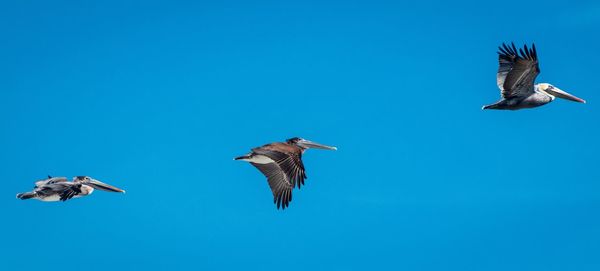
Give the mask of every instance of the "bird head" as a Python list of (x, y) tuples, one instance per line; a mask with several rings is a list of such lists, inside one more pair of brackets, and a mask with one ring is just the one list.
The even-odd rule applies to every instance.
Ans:
[(73, 182), (76, 182), (85, 184), (97, 189), (110, 192), (116, 192), (125, 193), (125, 190), (115, 187), (99, 181), (88, 176), (78, 176), (73, 178)]
[(546, 83), (541, 83), (536, 86), (538, 86), (538, 90), (543, 92), (553, 97), (556, 97), (573, 101), (582, 103), (586, 103), (586, 101), (573, 95), (566, 92), (550, 84)]

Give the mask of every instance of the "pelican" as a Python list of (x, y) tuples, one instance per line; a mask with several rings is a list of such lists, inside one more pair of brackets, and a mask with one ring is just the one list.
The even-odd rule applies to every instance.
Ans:
[(277, 206), (277, 209), (281, 208), (284, 209), (289, 206), (289, 203), (292, 199), (292, 190), (295, 186), (299, 188), (304, 184), (304, 180), (307, 178), (302, 160), (302, 155), (308, 148), (331, 150), (338, 150), (335, 147), (324, 145), (304, 139), (298, 137), (294, 137), (283, 142), (277, 142), (254, 148), (246, 155), (234, 158), (234, 160), (240, 160), (249, 162), (260, 171), (266, 177), (273, 194), (274, 202)]
[(49, 178), (35, 182), (34, 191), (17, 194), (17, 198), (22, 200), (31, 199), (36, 199), (49, 202), (56, 201), (65, 201), (74, 198), (84, 197), (91, 194), (96, 189), (113, 192), (118, 192), (125, 193), (125, 191), (107, 184), (103, 183), (88, 176), (80, 176), (74, 177), (70, 183), (66, 177), (55, 177), (47, 176)]
[(586, 101), (581, 99), (547, 83), (534, 84), (535, 79), (540, 72), (535, 44), (529, 49), (526, 44), (522, 49), (517, 50), (513, 42), (511, 47), (503, 43), (499, 48), (499, 68), (497, 74), (497, 86), (500, 87), (502, 99), (494, 104), (483, 106), (484, 109), (516, 110), (520, 109), (537, 107), (552, 102), (556, 97), (582, 103)]

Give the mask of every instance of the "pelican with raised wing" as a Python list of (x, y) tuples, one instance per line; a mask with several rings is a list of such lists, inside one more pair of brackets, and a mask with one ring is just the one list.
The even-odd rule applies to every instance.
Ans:
[(286, 209), (292, 199), (292, 190), (295, 186), (299, 188), (304, 184), (304, 180), (307, 178), (302, 160), (302, 155), (308, 148), (331, 150), (337, 150), (337, 148), (309, 141), (298, 137), (294, 137), (283, 142), (277, 142), (254, 148), (246, 155), (235, 158), (233, 160), (240, 160), (249, 162), (260, 171), (266, 177), (273, 194), (274, 202), (278, 208)]
[(484, 106), (482, 109), (516, 110), (520, 109), (537, 107), (552, 102), (556, 97), (582, 103), (585, 103), (585, 101), (558, 88), (550, 84), (546, 83), (534, 84), (535, 79), (540, 72), (535, 43), (530, 49), (526, 45), (518, 51), (514, 44), (509, 45), (503, 44), (499, 48), (499, 68), (497, 74), (497, 84), (501, 91), (502, 99), (494, 104)]
[(34, 191), (17, 194), (17, 198), (24, 200), (29, 199), (37, 199), (41, 201), (65, 201), (74, 198), (84, 197), (91, 194), (96, 189), (112, 192), (118, 192), (125, 193), (125, 191), (123, 190), (96, 180), (88, 176), (80, 176), (74, 177), (72, 181), (68, 181), (67, 177), (55, 177), (47, 176), (49, 178), (35, 182)]

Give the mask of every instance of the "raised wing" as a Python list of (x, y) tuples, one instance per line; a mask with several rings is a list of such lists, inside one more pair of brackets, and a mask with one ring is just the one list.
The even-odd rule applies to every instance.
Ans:
[(524, 48), (517, 50), (514, 43), (509, 46), (505, 44), (499, 47), (499, 67), (497, 75), (497, 84), (500, 89), (503, 98), (507, 98), (526, 95), (534, 91), (533, 87), (535, 79), (540, 72), (538, 62), (536, 49), (534, 43), (530, 49), (525, 44)]

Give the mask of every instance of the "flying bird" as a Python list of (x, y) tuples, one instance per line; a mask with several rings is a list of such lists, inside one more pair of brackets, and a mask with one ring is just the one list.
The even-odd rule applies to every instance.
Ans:
[(547, 83), (534, 84), (535, 79), (540, 72), (536, 48), (534, 43), (530, 49), (526, 45), (518, 51), (513, 42), (510, 47), (504, 43), (499, 48), (499, 68), (497, 74), (497, 85), (501, 91), (501, 100), (493, 104), (484, 106), (482, 109), (514, 110), (537, 107), (552, 102), (556, 97), (582, 103), (586, 101), (581, 99)]
[(266, 177), (273, 194), (274, 202), (278, 208), (286, 209), (292, 199), (292, 190), (295, 186), (299, 188), (304, 184), (304, 180), (307, 178), (302, 160), (302, 155), (308, 148), (331, 150), (337, 150), (337, 148), (309, 141), (298, 137), (294, 137), (283, 142), (276, 142), (252, 149), (250, 153), (233, 159), (240, 160), (249, 162), (260, 171)]
[(55, 177), (47, 176), (49, 178), (35, 182), (35, 186), (32, 192), (19, 193), (16, 197), (23, 200), (30, 199), (37, 199), (41, 201), (65, 201), (74, 198), (84, 197), (90, 195), (96, 189), (113, 192), (118, 192), (125, 193), (125, 191), (107, 184), (103, 183), (88, 176), (80, 176), (74, 177), (72, 181), (68, 181), (67, 177)]

